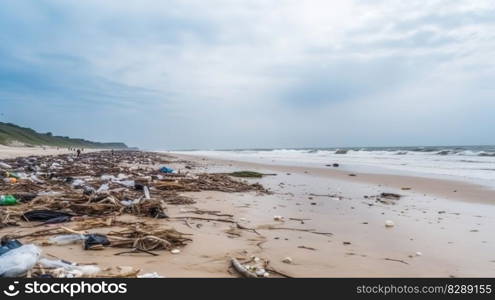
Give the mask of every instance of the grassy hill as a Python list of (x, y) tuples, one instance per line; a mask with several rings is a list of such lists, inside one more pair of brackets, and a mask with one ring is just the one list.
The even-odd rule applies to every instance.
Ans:
[(71, 146), (75, 147), (92, 148), (102, 148), (123, 149), (128, 147), (123, 143), (102, 143), (89, 141), (85, 140), (59, 136), (54, 136), (50, 133), (39, 133), (30, 128), (21, 127), (14, 124), (0, 122), (0, 144), (6, 145), (19, 144), (23, 144), (27, 146), (52, 146), (67, 147)]

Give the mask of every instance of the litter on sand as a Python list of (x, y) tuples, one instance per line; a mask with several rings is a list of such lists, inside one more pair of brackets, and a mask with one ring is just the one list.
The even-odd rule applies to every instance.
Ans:
[[(225, 174), (190, 173), (191, 166), (182, 171), (161, 165), (171, 163), (170, 157), (158, 153), (134, 151), (100, 151), (76, 155), (68, 154), (53, 156), (34, 156), (0, 161), (0, 228), (7, 228), (21, 225), (30, 231), (23, 233), (16, 232), (10, 236), (3, 236), (0, 250), (0, 277), (52, 277), (56, 278), (91, 277), (125, 277), (160, 278), (159, 273), (147, 273), (140, 275), (140, 269), (132, 267), (104, 268), (94, 265), (86, 265), (46, 256), (41, 249), (45, 246), (66, 247), (79, 244), (83, 250), (95, 250), (104, 251), (108, 248), (122, 248), (126, 250), (113, 255), (138, 253), (142, 255), (161, 255), (165, 249), (170, 254), (180, 254), (183, 248), (193, 241), (193, 235), (179, 232), (168, 223), (171, 218), (168, 209), (171, 205), (188, 205), (196, 203), (193, 199), (180, 194), (186, 192), (213, 191), (269, 193), (261, 185), (249, 183)], [(211, 213), (221, 217), (233, 217), (225, 214), (197, 210), (192, 213)], [(265, 272), (257, 271), (255, 276), (265, 276)], [(242, 229), (255, 230), (238, 225)]]

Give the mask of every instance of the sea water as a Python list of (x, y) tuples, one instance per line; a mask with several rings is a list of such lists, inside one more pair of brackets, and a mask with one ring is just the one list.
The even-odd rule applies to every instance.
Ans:
[(316, 148), (294, 149), (256, 149), (192, 151), (182, 151), (178, 153), (197, 155), (215, 158), (270, 164), (304, 166), (328, 168), (326, 165), (337, 163), (345, 170), (373, 173), (384, 173), (444, 178), (467, 181), (484, 185), (495, 187), (495, 146), (459, 146), (437, 147), (427, 146), (423, 147), (374, 147), (352, 148)]

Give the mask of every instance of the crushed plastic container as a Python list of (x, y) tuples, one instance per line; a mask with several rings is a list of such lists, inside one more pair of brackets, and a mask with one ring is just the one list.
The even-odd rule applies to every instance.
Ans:
[(149, 188), (146, 186), (144, 186), (143, 190), (145, 198), (146, 199), (148, 200), (151, 199), (150, 194)]
[(84, 180), (79, 179), (75, 179), (71, 178), (71, 182), (70, 180), (72, 186), (75, 187), (81, 187), (85, 185), (86, 184)]
[(0, 168), (10, 169), (12, 168), (9, 164), (2, 162), (0, 162)]
[(2, 180), (6, 183), (13, 183), (11, 184), (17, 183), (17, 179), (15, 178), (5, 178)]
[(170, 168), (163, 166), (165, 167), (160, 168), (160, 172), (167, 174), (169, 174), (174, 172), (174, 170)]

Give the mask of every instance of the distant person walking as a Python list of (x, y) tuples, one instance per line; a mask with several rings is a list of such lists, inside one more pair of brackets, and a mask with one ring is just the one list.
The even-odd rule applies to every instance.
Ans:
[(77, 151), (77, 157), (80, 157), (81, 151), (81, 149), (77, 149), (76, 153)]

